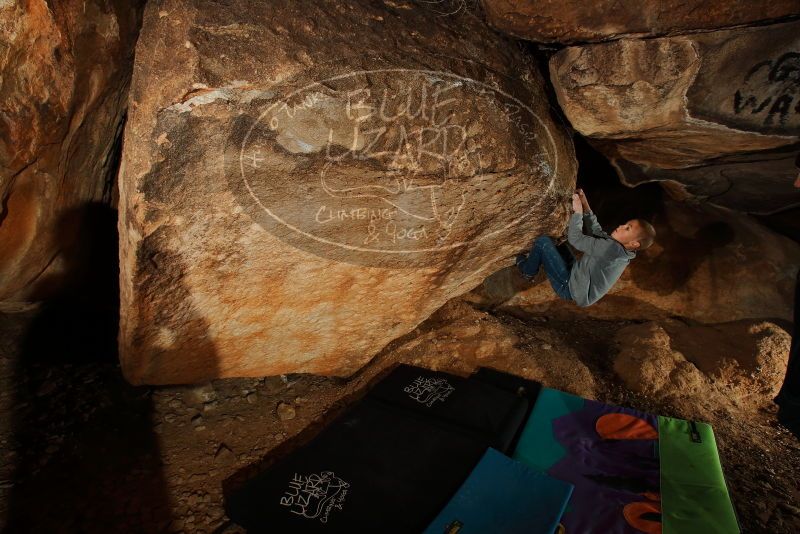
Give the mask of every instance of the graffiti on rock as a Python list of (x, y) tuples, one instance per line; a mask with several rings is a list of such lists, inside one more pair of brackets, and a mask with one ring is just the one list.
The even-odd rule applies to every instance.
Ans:
[(764, 60), (754, 65), (747, 73), (740, 88), (733, 94), (733, 110), (735, 114), (740, 115), (744, 114), (757, 115), (762, 118), (763, 126), (785, 126), (800, 115), (800, 53), (788, 51), (775, 60)]

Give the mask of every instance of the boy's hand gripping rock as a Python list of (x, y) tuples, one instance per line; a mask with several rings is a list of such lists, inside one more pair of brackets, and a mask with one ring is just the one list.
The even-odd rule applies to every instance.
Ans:
[(574, 195), (573, 193), (572, 203), (573, 211), (576, 213), (583, 213), (583, 206), (580, 195), (576, 193)]
[(592, 210), (591, 209), (587, 198), (583, 190), (581, 189), (577, 189), (576, 191), (577, 193), (580, 197), (584, 212), (588, 212)]

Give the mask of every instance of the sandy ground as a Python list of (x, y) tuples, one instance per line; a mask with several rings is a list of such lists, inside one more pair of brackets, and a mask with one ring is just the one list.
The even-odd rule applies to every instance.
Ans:
[[(41, 310), (0, 315), (0, 523), (6, 532), (161, 532), (226, 533), (241, 532), (223, 514), (223, 482), (266, 459), (277, 457), (309, 438), (347, 404), (363, 394), (370, 381), (400, 361), (465, 375), (480, 366), (488, 366), (539, 379), (546, 385), (654, 413), (692, 418), (691, 408), (664, 404), (622, 388), (611, 367), (614, 333), (633, 322), (592, 320), (579, 316), (559, 319), (477, 311), (462, 302), (444, 308), (412, 333), (392, 343), (357, 375), (348, 379), (293, 375), (260, 379), (228, 379), (191, 387), (132, 387), (123, 381), (113, 351), (113, 337), (90, 330), (80, 335), (69, 325), (51, 329)], [(744, 532), (796, 533), (800, 531), (800, 442), (775, 422), (774, 408), (736, 412), (705, 406), (715, 430), (725, 473)], [(73, 318), (74, 324), (103, 325), (90, 316)]]

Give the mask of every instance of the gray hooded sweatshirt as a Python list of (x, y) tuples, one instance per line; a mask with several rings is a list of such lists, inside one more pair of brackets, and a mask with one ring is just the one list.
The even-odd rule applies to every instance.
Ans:
[(626, 250), (623, 245), (604, 232), (592, 212), (585, 212), (584, 214), (574, 213), (570, 218), (568, 230), (568, 240), (571, 245), (584, 254), (576, 261), (570, 273), (569, 290), (575, 302), (582, 307), (588, 306), (594, 303), (607, 293), (618, 279), (631, 260), (637, 255), (633, 252)]

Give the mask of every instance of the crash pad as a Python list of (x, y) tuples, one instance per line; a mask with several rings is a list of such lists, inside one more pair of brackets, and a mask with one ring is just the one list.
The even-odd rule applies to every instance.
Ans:
[(485, 534), (491, 532), (507, 534), (552, 534), (557, 526), (573, 488), (571, 484), (560, 481), (511, 459), (494, 449), (489, 449), (461, 487), (447, 505), (426, 530), (424, 534)]
[(656, 416), (635, 410), (601, 403), (543, 387), (512, 457), (531, 467), (545, 472), (554, 478), (574, 484), (574, 490), (561, 521), (567, 533), (602, 532), (606, 534), (655, 534), (661, 530), (660, 514), (658, 440), (658, 426)]
[(663, 534), (735, 534), (740, 530), (723, 473), (713, 431), (709, 424), (659, 416), (659, 444), (661, 459), (661, 489)]
[(525, 421), (529, 405), (527, 397), (482, 381), (406, 365), (399, 365), (369, 391), (368, 396), (397, 408), (410, 411), (421, 416), (437, 420), (442, 424), (453, 425), (461, 430), (488, 439), (488, 444), (503, 452), (510, 452), (510, 446)]
[(311, 442), (248, 481), (227, 498), (226, 509), (229, 517), (252, 533), (267, 532), (364, 532), (405, 533), (422, 531), (445, 505), (475, 466), (487, 448), (486, 438), (461, 432), (455, 427), (366, 398), (335, 421)]
[(517, 430), (507, 448), (504, 452), (507, 453), (515, 449), (524, 427), (524, 422), (528, 420), (533, 407), (535, 404), (542, 386), (539, 382), (491, 368), (481, 367), (468, 378), (471, 380), (476, 380), (514, 394), (527, 400), (527, 406), (521, 420), (519, 420)]

